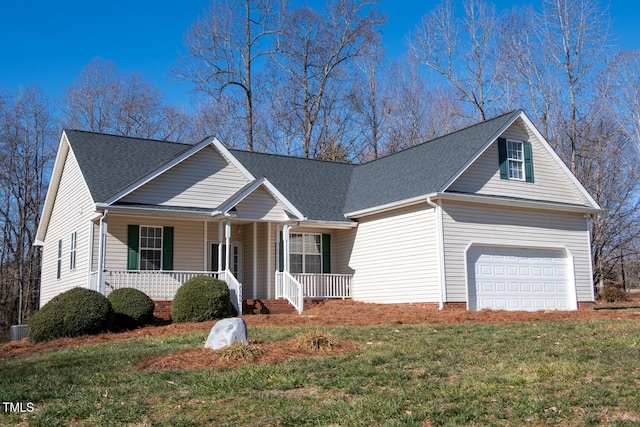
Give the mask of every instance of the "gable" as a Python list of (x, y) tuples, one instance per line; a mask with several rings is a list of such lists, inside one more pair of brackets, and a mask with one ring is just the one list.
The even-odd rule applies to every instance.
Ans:
[(37, 234), (37, 240), (41, 244), (52, 235), (58, 236), (61, 229), (67, 229), (77, 227), (87, 215), (93, 215), (93, 201), (88, 190), (78, 163), (73, 151), (68, 149), (68, 144), (65, 149), (60, 151), (52, 180), (47, 195), (47, 199)]
[(124, 197), (118, 201), (122, 203), (204, 208), (213, 210), (246, 184), (248, 180), (235, 166), (231, 164), (211, 146), (207, 146), (165, 172), (159, 175)]
[(500, 138), (531, 142), (533, 168), (535, 177), (534, 182), (529, 182), (505, 179), (501, 179), (497, 139), (486, 149), (447, 189), (446, 192), (453, 192), (517, 198), (583, 205), (591, 205), (589, 201), (560, 166), (538, 138), (519, 118), (501, 134)]
[(514, 111), (443, 136), (359, 166), (355, 170), (350, 184), (345, 207), (346, 214), (351, 217), (376, 208), (421, 197), (439, 192), (455, 179), (457, 173), (464, 170), (469, 161), (478, 155), (488, 142), (496, 138), (520, 115), (521, 111)]
[(278, 201), (263, 187), (259, 187), (243, 200), (236, 205), (238, 216), (244, 219), (280, 221), (287, 219), (286, 208), (282, 203)]

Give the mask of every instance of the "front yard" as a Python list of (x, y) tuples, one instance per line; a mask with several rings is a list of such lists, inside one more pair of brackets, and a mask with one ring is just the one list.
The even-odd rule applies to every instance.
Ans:
[[(317, 309), (300, 315), (247, 316), (250, 339), (266, 348), (310, 330), (321, 330), (358, 346), (335, 356), (330, 352), (264, 364), (248, 364), (239, 367), (189, 368), (189, 351), (202, 346), (211, 324), (147, 328), (116, 336), (112, 334), (37, 347), (11, 344), (0, 347), (0, 392), (2, 401), (13, 403), (0, 408), (0, 425), (175, 426), (288, 426), (311, 425), (323, 426), (538, 425), (640, 425), (640, 312), (627, 310), (590, 313), (547, 313), (521, 314), (520, 318), (504, 313), (434, 312), (412, 323), (408, 314), (425, 312), (417, 307), (386, 307), (386, 312), (397, 311), (395, 316), (360, 315), (359, 304), (346, 302), (342, 320), (336, 316), (324, 318)], [(147, 361), (184, 351), (184, 362), (181, 367), (142, 369)]]

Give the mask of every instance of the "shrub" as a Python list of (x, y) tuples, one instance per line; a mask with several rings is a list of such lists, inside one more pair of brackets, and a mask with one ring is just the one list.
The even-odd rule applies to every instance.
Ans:
[(217, 350), (215, 354), (217, 359), (233, 362), (253, 362), (259, 359), (263, 355), (263, 351), (257, 345), (246, 345), (240, 342), (237, 342), (233, 344)]
[(599, 295), (599, 299), (603, 300), (609, 303), (620, 302), (629, 300), (629, 296), (624, 290), (614, 286), (608, 286), (603, 289), (601, 294)]
[(184, 283), (177, 291), (172, 304), (171, 317), (174, 322), (199, 322), (219, 319), (232, 316), (233, 310), (231, 303), (229, 290), (225, 282), (208, 276), (197, 276)]
[(153, 316), (155, 305), (151, 298), (141, 291), (133, 288), (121, 288), (115, 290), (109, 294), (108, 298), (113, 308), (114, 314), (114, 328), (133, 328), (148, 323), (153, 320)]
[(330, 351), (338, 346), (338, 341), (331, 333), (326, 333), (316, 330), (304, 333), (296, 337), (295, 342), (296, 347), (300, 349), (315, 351), (316, 350)]
[(28, 324), (29, 328), (29, 339), (34, 342), (47, 341), (62, 337), (73, 337), (88, 334), (95, 334), (106, 330), (110, 327), (113, 316), (113, 309), (108, 299), (98, 292), (82, 288), (74, 288), (55, 297), (42, 307), (31, 319)]

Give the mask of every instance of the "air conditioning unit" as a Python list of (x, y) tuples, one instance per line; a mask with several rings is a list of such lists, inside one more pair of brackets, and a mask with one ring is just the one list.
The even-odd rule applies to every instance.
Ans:
[(22, 325), (14, 325), (10, 327), (10, 335), (11, 341), (19, 341), (27, 337), (28, 333), (28, 325), (24, 324), (20, 324)]

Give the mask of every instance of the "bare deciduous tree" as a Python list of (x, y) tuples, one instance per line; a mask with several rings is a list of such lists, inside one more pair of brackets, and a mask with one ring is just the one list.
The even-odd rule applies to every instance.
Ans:
[(472, 105), (477, 120), (485, 120), (493, 105), (505, 95), (501, 77), (505, 71), (500, 53), (500, 27), (495, 7), (480, 0), (465, 0), (463, 18), (458, 20), (451, 0), (445, 0), (426, 16), (410, 35), (410, 52), (422, 63), (444, 78), (455, 90), (461, 100)]
[[(288, 95), (287, 99), (281, 99), (278, 105), (285, 113), (281, 116), (295, 119), (298, 124), (287, 128), (296, 132), (302, 157), (310, 157), (314, 152), (319, 153), (326, 150), (320, 144), (319, 123), (326, 124), (333, 120), (339, 121), (345, 119), (339, 115), (345, 112), (334, 108), (339, 103), (338, 98), (348, 96), (349, 90), (346, 78), (353, 60), (363, 55), (377, 38), (376, 27), (383, 23), (383, 19), (372, 7), (372, 2), (364, 0), (334, 0), (329, 5), (326, 14), (307, 7), (300, 7), (288, 13), (283, 33), (280, 40), (277, 61), (280, 71), (277, 79), (279, 83), (274, 89), (273, 96)], [(324, 143), (332, 138), (325, 134), (323, 136)], [(328, 130), (325, 125), (322, 130)], [(289, 89), (280, 91), (285, 87)]]
[(34, 246), (35, 235), (46, 193), (47, 179), (54, 153), (55, 131), (49, 101), (42, 91), (34, 87), (30, 87), (19, 92), (14, 96), (0, 96), (0, 195), (2, 202), (0, 209), (0, 236), (2, 243), (0, 250), (0, 341), (6, 333), (8, 326), (24, 322), (39, 307), (40, 257), (38, 248)]
[[(284, 2), (279, 0), (215, 0), (212, 6), (191, 28), (185, 39), (187, 54), (181, 60), (180, 66), (173, 72), (179, 77), (194, 82), (197, 90), (205, 92), (218, 100), (230, 91), (228, 95), (244, 104), (244, 125), (247, 150), (254, 150), (254, 97), (253, 70), (254, 64), (263, 57), (274, 53), (272, 39), (281, 31)], [(225, 118), (232, 121), (234, 116)]]
[(145, 82), (140, 75), (120, 73), (113, 62), (97, 58), (90, 62), (66, 91), (62, 104), (65, 126), (83, 130), (146, 138), (169, 139), (180, 139), (187, 136), (189, 127), (187, 115), (180, 110), (164, 104), (160, 90)]

